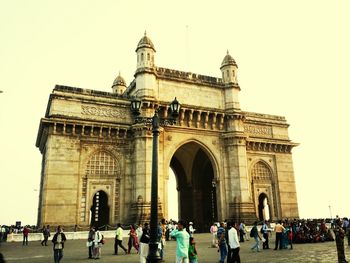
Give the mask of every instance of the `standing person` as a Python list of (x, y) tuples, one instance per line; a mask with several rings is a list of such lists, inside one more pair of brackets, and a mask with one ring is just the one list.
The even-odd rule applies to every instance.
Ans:
[(251, 250), (254, 250), (256, 247), (257, 252), (260, 252), (259, 239), (261, 240), (261, 236), (260, 238), (257, 228), (257, 221), (255, 221), (252, 230), (251, 228), (250, 236), (254, 238), (255, 242), (255, 243), (251, 248)]
[(189, 253), (188, 255), (189, 247), (189, 236), (188, 232), (184, 229), (184, 223), (181, 219), (178, 223), (177, 228), (170, 233), (170, 236), (176, 238), (176, 244), (177, 242), (176, 251), (176, 263), (189, 263)]
[(43, 235), (44, 239), (41, 243), (42, 246), (45, 246), (43, 245), (47, 246), (47, 242), (49, 237), (50, 237), (50, 226), (48, 225), (45, 227), (44, 225), (43, 231)]
[(279, 249), (282, 249), (283, 248), (282, 243), (282, 237), (283, 231), (286, 229), (282, 226), (282, 222), (283, 221), (279, 220), (275, 227), (276, 237), (275, 243), (275, 247), (274, 250), (277, 250), (279, 246)]
[(245, 225), (243, 221), (240, 223), (239, 230), (240, 241), (239, 239), (240, 242), (244, 242), (245, 240), (244, 241), (245, 233)]
[(290, 245), (290, 249), (293, 249), (293, 236), (294, 238), (293, 229), (293, 224), (292, 222), (286, 227), (286, 231), (289, 245)]
[(66, 240), (66, 236), (65, 235), (62, 231), (61, 226), (58, 226), (55, 235), (54, 235), (52, 240), (53, 244), (54, 257), (54, 261), (55, 263), (59, 263), (62, 258), (63, 258), (63, 254), (64, 244)]
[(88, 253), (89, 257), (87, 258), (92, 259), (93, 257), (93, 242), (95, 238), (95, 228), (93, 227), (91, 227), (89, 232), (88, 235)]
[(192, 237), (190, 237), (189, 252), (188, 250), (189, 258), (189, 263), (198, 263), (198, 256), (195, 244), (194, 238)]
[(23, 230), (23, 244), (21, 245), (25, 246), (23, 245), (28, 245), (28, 243), (29, 229), (26, 225)]
[(220, 227), (218, 229), (217, 235), (218, 243), (220, 254), (220, 258), (219, 263), (224, 263), (225, 259), (227, 255), (227, 250), (225, 236), (225, 231), (224, 224), (225, 223), (221, 222)]
[(162, 261), (164, 258), (164, 250), (166, 243), (166, 233), (167, 229), (166, 224), (166, 220), (163, 218), (161, 221), (161, 228), (162, 232), (161, 241), (161, 246), (160, 255)]
[(93, 258), (95, 259), (99, 259), (101, 256), (101, 248), (102, 246), (101, 241), (103, 237), (103, 236), (98, 229), (97, 227), (94, 235), (93, 244)]
[(150, 232), (149, 224), (148, 223), (144, 223), (144, 229), (143, 227), (140, 239), (140, 247), (139, 251), (140, 257), (140, 263), (146, 263), (147, 258), (149, 250)]
[(118, 223), (117, 226), (116, 234), (115, 238), (114, 249), (114, 255), (118, 255), (118, 246), (120, 246), (124, 251), (126, 255), (127, 253), (127, 249), (123, 246), (122, 242), (123, 238), (123, 230), (120, 223)]
[(345, 259), (344, 246), (344, 240), (345, 232), (343, 228), (342, 227), (342, 223), (340, 218), (337, 218), (335, 222), (335, 227), (333, 231), (334, 231), (336, 239), (336, 243), (338, 259), (338, 263), (345, 263), (349, 262)]
[(239, 253), (240, 249), (240, 245), (238, 235), (237, 229), (238, 227), (236, 223), (237, 222), (233, 222), (231, 227), (228, 232), (228, 240), (230, 251), (231, 256), (229, 261), (226, 263), (240, 263), (240, 257)]
[(194, 229), (193, 224), (193, 222), (189, 222), (189, 231), (190, 237), (193, 237), (193, 235), (196, 229)]
[(217, 234), (218, 228), (215, 222), (213, 222), (212, 226), (210, 228), (210, 232), (212, 235), (212, 247), (217, 247)]
[(269, 234), (268, 221), (266, 220), (264, 220), (261, 230), (261, 231), (263, 235), (263, 237), (265, 240), (263, 243), (263, 249), (269, 249)]
[(136, 230), (134, 225), (131, 225), (130, 228), (128, 243), (128, 254), (130, 254), (131, 249), (133, 246), (136, 250), (138, 254), (139, 247), (137, 235)]

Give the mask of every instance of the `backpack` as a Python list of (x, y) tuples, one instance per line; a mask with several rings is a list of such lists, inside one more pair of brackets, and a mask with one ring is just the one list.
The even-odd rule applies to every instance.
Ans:
[(251, 229), (250, 233), (250, 237), (255, 237), (255, 235), (257, 231), (256, 227), (255, 226)]
[(103, 245), (104, 243), (105, 245), (105, 240), (103, 234), (101, 234), (101, 239), (99, 243)]
[(263, 227), (261, 227), (260, 232), (262, 234), (264, 234), (264, 230)]

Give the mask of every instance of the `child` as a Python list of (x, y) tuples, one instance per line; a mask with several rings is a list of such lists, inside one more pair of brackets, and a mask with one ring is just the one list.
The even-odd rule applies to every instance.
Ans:
[(189, 263), (198, 263), (197, 258), (197, 253), (195, 245), (195, 242), (193, 237), (190, 237), (189, 243), (190, 241), (189, 250)]

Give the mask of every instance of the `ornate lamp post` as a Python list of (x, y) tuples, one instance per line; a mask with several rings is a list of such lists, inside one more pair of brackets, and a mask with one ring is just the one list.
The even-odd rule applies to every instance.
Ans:
[(140, 108), (142, 103), (141, 100), (133, 99), (131, 103), (131, 110), (134, 116), (134, 122), (137, 123), (151, 124), (152, 126), (153, 141), (152, 152), (152, 167), (151, 190), (151, 211), (150, 230), (150, 234), (149, 253), (147, 259), (147, 263), (155, 263), (161, 260), (158, 250), (157, 231), (158, 233), (158, 153), (159, 131), (159, 127), (162, 126), (162, 127), (175, 124), (179, 114), (180, 104), (175, 97), (174, 101), (170, 104), (171, 114), (171, 118), (159, 118), (157, 109), (152, 118), (148, 117), (139, 117), (140, 113)]

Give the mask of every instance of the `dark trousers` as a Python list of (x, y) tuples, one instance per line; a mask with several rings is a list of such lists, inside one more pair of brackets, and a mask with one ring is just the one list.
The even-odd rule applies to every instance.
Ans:
[(284, 248), (282, 246), (282, 233), (276, 233), (275, 248), (276, 251), (278, 248), (279, 245), (279, 249), (280, 249)]
[(339, 237), (336, 237), (336, 243), (338, 259), (338, 263), (343, 263), (347, 262), (345, 257), (344, 246), (344, 239)]
[(60, 261), (63, 257), (63, 249), (54, 249), (54, 261), (55, 263), (59, 263)]
[(117, 240), (119, 239), (115, 238), (114, 249), (114, 254), (116, 254), (117, 256), (118, 252), (118, 246), (119, 246), (125, 251), (123, 252), (127, 252), (127, 250), (122, 244), (122, 240)]
[(41, 243), (42, 247), (45, 243), (45, 246), (47, 246), (48, 237), (50, 237), (48, 235), (44, 235), (44, 239)]
[(263, 236), (265, 240), (265, 242), (263, 242), (263, 249), (269, 249), (269, 234), (267, 233), (263, 233)]
[(92, 245), (88, 247), (89, 257), (90, 258), (92, 258), (93, 250), (93, 245)]
[(23, 235), (23, 245), (28, 245), (28, 236)]
[(241, 263), (239, 254), (240, 248), (241, 247), (238, 247), (234, 249), (231, 249), (231, 256), (230, 261), (226, 261), (229, 263)]

